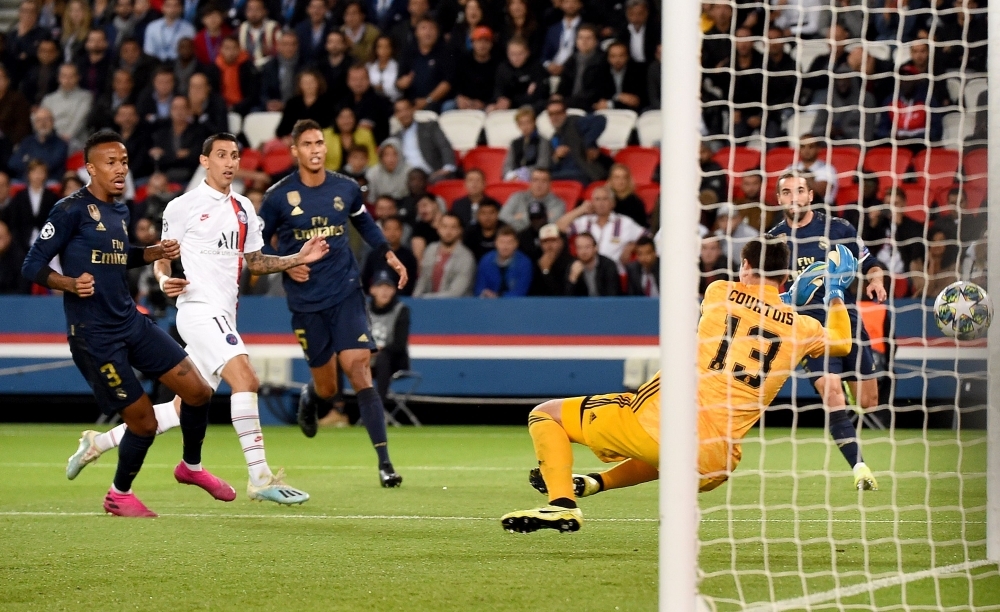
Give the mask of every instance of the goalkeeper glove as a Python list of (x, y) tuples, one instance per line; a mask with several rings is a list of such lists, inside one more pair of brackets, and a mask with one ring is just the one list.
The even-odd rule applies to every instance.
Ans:
[(834, 299), (844, 299), (846, 289), (852, 284), (857, 272), (858, 261), (845, 245), (837, 245), (835, 250), (829, 251), (826, 269), (828, 278), (826, 279), (827, 287), (825, 301), (827, 303)]
[(826, 262), (814, 262), (805, 268), (795, 279), (787, 292), (779, 295), (785, 304), (793, 304), (798, 307), (804, 306), (809, 303), (815, 294), (823, 285), (824, 277), (827, 267)]

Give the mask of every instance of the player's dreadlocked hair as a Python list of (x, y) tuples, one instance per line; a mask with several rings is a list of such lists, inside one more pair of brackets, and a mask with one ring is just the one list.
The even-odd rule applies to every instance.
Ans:
[(768, 279), (782, 281), (789, 273), (788, 267), (790, 256), (790, 252), (785, 240), (773, 236), (765, 233), (762, 238), (755, 238), (746, 243), (741, 252), (741, 259), (748, 261), (754, 273), (763, 276)]
[(119, 134), (109, 129), (103, 129), (89, 136), (86, 141), (84, 147), (84, 158), (85, 162), (89, 162), (89, 154), (92, 148), (102, 144), (111, 143), (119, 143), (125, 145), (123, 137)]

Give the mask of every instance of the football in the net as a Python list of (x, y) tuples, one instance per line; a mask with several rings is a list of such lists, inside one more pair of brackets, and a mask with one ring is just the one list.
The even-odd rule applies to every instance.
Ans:
[(970, 282), (959, 281), (949, 285), (939, 293), (935, 301), (934, 308), (935, 321), (939, 329), (947, 336), (962, 340), (971, 340), (984, 337), (992, 320), (993, 308), (989, 296), (980, 286)]

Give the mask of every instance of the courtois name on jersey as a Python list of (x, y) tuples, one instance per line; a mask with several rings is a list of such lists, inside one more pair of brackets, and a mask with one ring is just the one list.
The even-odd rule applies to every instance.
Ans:
[(365, 241), (379, 253), (385, 252), (386, 239), (365, 208), (360, 187), (353, 179), (327, 170), (323, 183), (315, 188), (302, 184), (298, 171), (281, 180), (268, 191), (260, 210), (260, 215), (263, 221), (263, 242), (268, 245), (273, 235), (278, 235), (278, 254), (283, 256), (297, 253), (305, 242), (314, 237), (326, 237), (330, 252), (319, 261), (309, 264), (311, 278), (303, 283), (294, 282), (286, 273), (283, 280), (290, 310), (301, 312), (314, 312), (334, 306), (360, 287), (360, 271), (348, 241), (347, 222), (352, 223)]
[[(879, 265), (874, 257), (870, 257), (868, 249), (859, 239), (857, 230), (846, 220), (836, 217), (831, 217), (821, 212), (814, 212), (811, 221), (803, 227), (791, 228), (784, 218), (768, 232), (775, 237), (786, 236), (791, 254), (790, 268), (796, 274), (816, 261), (826, 261), (828, 252), (839, 244), (845, 245), (858, 260), (860, 273), (865, 273)], [(808, 308), (805, 312), (813, 316), (812, 310), (823, 309), (824, 288), (820, 288), (808, 304), (818, 308)], [(853, 293), (847, 292), (845, 302), (854, 304), (855, 300)], [(821, 320), (826, 316), (822, 314)]]
[(117, 328), (130, 323), (139, 314), (128, 288), (127, 269), (130, 245), (128, 235), (129, 211), (127, 206), (121, 202), (105, 203), (94, 196), (84, 188), (58, 202), (51, 211), (47, 221), (25, 259), (22, 270), (25, 277), (34, 280), (53, 258), (59, 256), (63, 274), (74, 279), (87, 272), (94, 277), (94, 295), (84, 298), (68, 292), (64, 294), (64, 308), (68, 326), (85, 325), (98, 328)]

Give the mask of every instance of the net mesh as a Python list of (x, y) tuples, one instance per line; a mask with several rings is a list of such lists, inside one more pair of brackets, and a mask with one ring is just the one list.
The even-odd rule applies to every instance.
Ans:
[[(701, 294), (712, 280), (735, 277), (742, 245), (783, 218), (776, 194), (777, 178), (788, 169), (802, 170), (815, 194), (813, 211), (826, 213), (826, 234), (815, 239), (822, 247), (840, 218), (852, 224), (860, 241), (885, 270), (885, 305), (866, 299), (867, 284), (859, 284), (856, 312), (871, 339), (854, 341), (872, 348), (877, 367), (878, 395), (854, 398), (873, 410), (861, 418), (848, 406), (857, 429), (863, 458), (878, 479), (879, 491), (856, 491), (851, 467), (830, 435), (830, 418), (808, 377), (798, 369), (758, 425), (742, 440), (742, 460), (725, 485), (701, 496), (699, 592), (717, 610), (1000, 610), (1000, 578), (995, 564), (986, 564), (986, 342), (957, 342), (941, 336), (931, 308), (939, 289), (958, 279), (985, 285), (986, 107), (986, 3), (967, 0), (778, 0), (706, 4), (703, 13), (702, 74)], [(800, 246), (792, 239), (793, 263)]]

